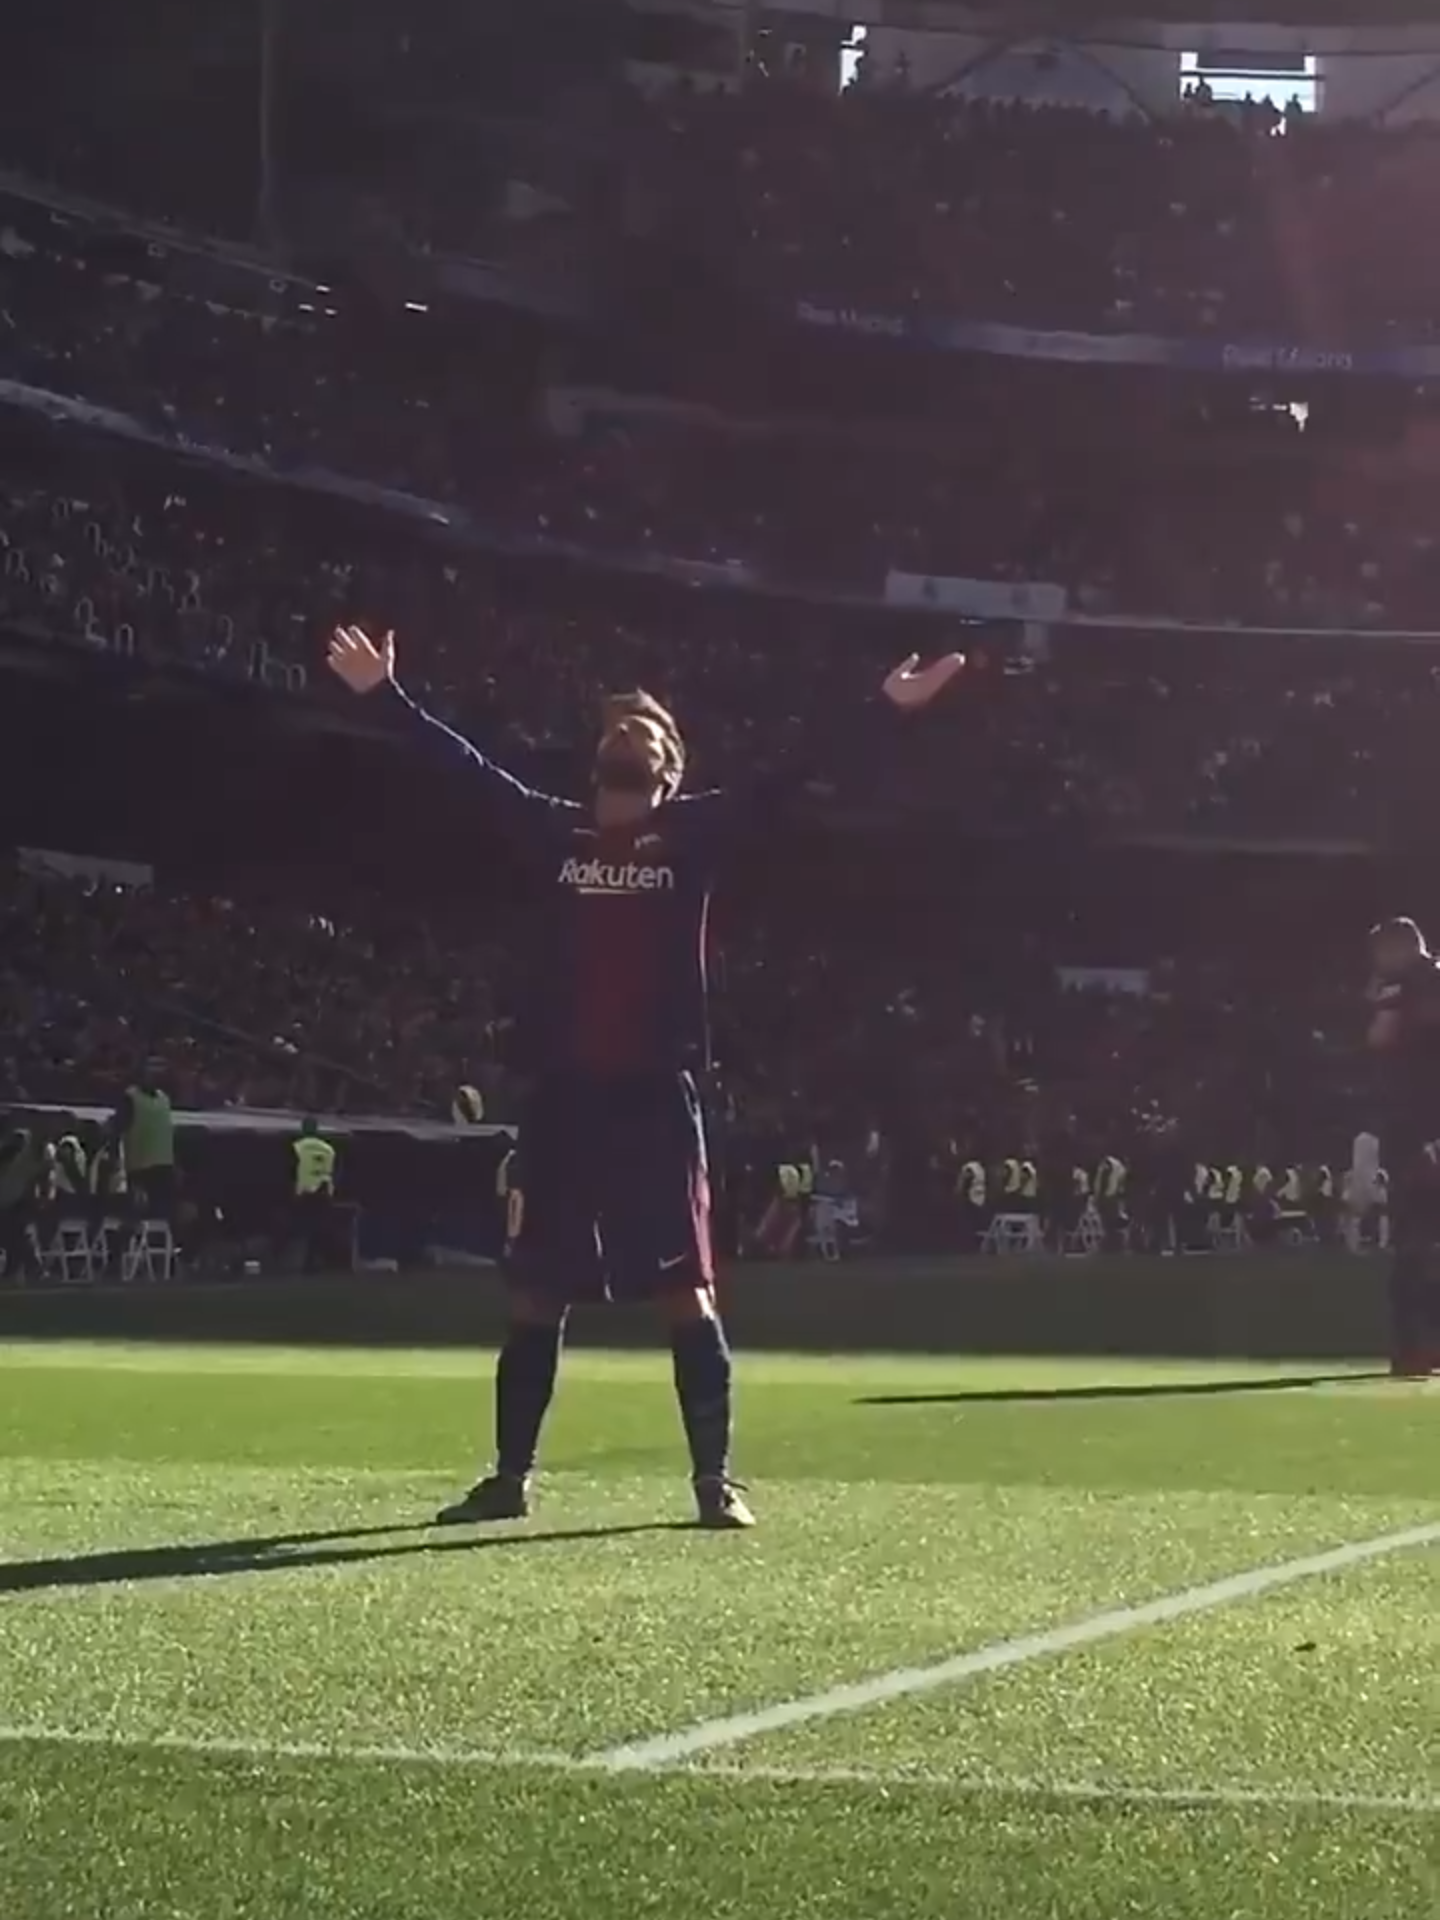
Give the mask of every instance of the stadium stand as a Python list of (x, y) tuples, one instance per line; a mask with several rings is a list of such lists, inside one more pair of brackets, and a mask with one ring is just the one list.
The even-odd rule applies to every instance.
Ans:
[[(964, 427), (939, 435), (863, 419), (845, 431), (812, 417), (781, 428), (691, 408), (587, 401), (562, 387), (544, 392), (550, 432), (506, 382), (474, 379), (475, 356), (509, 347), (501, 322), (487, 330), (319, 291), (276, 314), (270, 288), (252, 275), (251, 307), (227, 306), (201, 286), (148, 276), (144, 258), (118, 266), (109, 234), (13, 198), (0, 376), (39, 395), (108, 410), (111, 425), (291, 478), (322, 473), (410, 496), (409, 513), (453, 525), (462, 513), (502, 541), (538, 539), (651, 563), (658, 557), (832, 591), (880, 591), (889, 572), (1057, 582), (1086, 610), (1285, 625), (1410, 625), (1433, 602), (1435, 481), (1425, 465), (1396, 499), (1394, 460), (1357, 460), (1352, 443), (1302, 434), (1291, 411), (1276, 403), (1255, 419), (1203, 426), (1216, 383), (1138, 371), (1122, 389), (1071, 407), (1063, 434), (1052, 428), (1053, 390), (998, 359), (966, 383)], [(1113, 407), (1191, 417), (1179, 460), (1155, 431), (1115, 430)]]
[[(106, 1099), (144, 1050), (186, 1104), (442, 1114), (462, 1080), (508, 1111), (506, 947), (518, 901), (482, 862), (464, 920), (437, 848), (403, 877), (430, 897), (396, 906), (403, 829), (364, 875), (321, 878), (341, 847), (320, 774), (285, 774), (290, 813), (243, 762), (316, 753), (349, 799), (397, 777), (393, 752), (343, 715), (319, 665), (327, 629), (352, 617), (398, 627), (414, 689), (538, 776), (573, 784), (601, 690), (640, 681), (675, 705), (701, 780), (774, 770), (904, 653), (961, 643), (974, 655), (970, 684), (897, 765), (821, 764), (766, 938), (726, 939), (721, 1017), (724, 1100), (737, 1139), (822, 1139), (854, 1158), (879, 1130), (927, 1167), (965, 1137), (1081, 1139), (1130, 1151), (1161, 1119), (1254, 1157), (1262, 1134), (1293, 1156), (1332, 1157), (1359, 1109), (1345, 1000), (1356, 984), (1316, 896), (1370, 902), (1354, 865), (1402, 842), (1433, 800), (1436, 710), (1433, 402), (1418, 382), (1437, 309), (1426, 255), (1396, 241), (1431, 192), (1432, 129), (1336, 126), (1264, 107), (1224, 113), (1199, 99), (1154, 118), (932, 95), (865, 72), (843, 97), (755, 74), (740, 91), (619, 91), (586, 135), (606, 151), (605, 190), (546, 202), (590, 269), (637, 225), (685, 323), (666, 329), (631, 305), (536, 317), (542, 262), (513, 248), (482, 301), (457, 293), (449, 255), (553, 223), (515, 216), (515, 131), (489, 139), (473, 200), (433, 192), (443, 142), (415, 141), (376, 197), (358, 181), (337, 272), (302, 239), (284, 255), (216, 244), (211, 233), (253, 236), (244, 179), (179, 175), (124, 133), (123, 87), (90, 126), (14, 113), (0, 198), (0, 603), (8, 672), (53, 679), (44, 727), (92, 742), (134, 810), (24, 800), (29, 841), (158, 863), (154, 886), (15, 872), (5, 882), (6, 1094), (25, 1103)], [(194, 832), (183, 846), (146, 794), (156, 759), (188, 768)], [(151, 710), (230, 711), (209, 775)], [(1256, 924), (1253, 891), (1214, 867), (1265, 850), (1266, 887), (1296, 910)], [(1141, 926), (1134, 901), (1158, 883), (1128, 858), (1167, 861), (1164, 914)], [(297, 844), (277, 894), (274, 846), (281, 817)], [(1239, 904), (1211, 925), (1188, 906), (1228, 891)], [(709, 323), (685, 289), (729, 289)], [(934, 880), (947, 862), (968, 876), (960, 903)], [(1080, 995), (1056, 968), (1099, 967)]]
[[(128, 653), (244, 680), (293, 667), (315, 676), (318, 639), (336, 619), (379, 616), (411, 637), (412, 674), (443, 708), (478, 715), (518, 746), (554, 746), (586, 727), (602, 687), (636, 679), (672, 699), (695, 738), (698, 770), (711, 776), (783, 760), (823, 685), (827, 704), (856, 703), (897, 650), (929, 643), (930, 621), (770, 596), (668, 589), (621, 574), (559, 573), (495, 556), (447, 552), (399, 517), (242, 483), (198, 465), (167, 466), (151, 453), (48, 428), (9, 449), (0, 470), (1, 593), (8, 618), (94, 651)], [(1128, 829), (1362, 840), (1382, 828), (1401, 773), (1426, 779), (1426, 747), (1440, 686), (1429, 650), (1379, 636), (1365, 641), (1363, 673), (1353, 642), (1318, 632), (1305, 639), (1093, 625), (1056, 629), (1041, 652), (1025, 657), (995, 628), (976, 633), (981, 665), (972, 696), (883, 779), (892, 793), (1002, 826), (1068, 818)], [(824, 769), (840, 782), (872, 783), (870, 768)], [(1329, 769), (1323, 791), (1309, 778), (1316, 763)]]

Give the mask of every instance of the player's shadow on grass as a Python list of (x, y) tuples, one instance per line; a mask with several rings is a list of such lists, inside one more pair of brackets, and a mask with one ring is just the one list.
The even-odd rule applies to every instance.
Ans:
[(397, 1525), (172, 1545), (4, 1563), (0, 1563), (0, 1595), (149, 1581), (201, 1578), (359, 1564), (406, 1558), (612, 1539), (643, 1534), (694, 1530), (694, 1522), (672, 1521), (525, 1532), (491, 1532), (415, 1540), (389, 1545), (368, 1544), (400, 1534), (436, 1533), (430, 1524)]
[(1371, 1372), (1343, 1372), (1205, 1381), (1102, 1384), (1068, 1387), (987, 1389), (865, 1396), (858, 1399), (856, 1405), (879, 1407), (932, 1405), (1037, 1404), (1237, 1395), (1283, 1391), (1386, 1378), (1379, 1370)]

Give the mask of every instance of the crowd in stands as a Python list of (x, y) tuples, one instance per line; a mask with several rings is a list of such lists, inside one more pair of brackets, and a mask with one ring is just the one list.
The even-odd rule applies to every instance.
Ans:
[[(1020, 917), (976, 929), (967, 911), (899, 900), (872, 914), (845, 909), (819, 884), (776, 911), (746, 915), (723, 933), (716, 965), (719, 1091), (734, 1126), (763, 1138), (814, 1140), (853, 1159), (873, 1133), (941, 1157), (962, 1140), (992, 1152), (1063, 1137), (1122, 1152), (1158, 1120), (1178, 1121), (1206, 1155), (1243, 1155), (1258, 1147), (1317, 1158), (1334, 1153), (1355, 1112), (1358, 1005), (1353, 957), (1330, 942), (1283, 968), (1267, 939), (1213, 940), (1176, 961), (1082, 975), (1057, 971), (1053, 952)], [(12, 1103), (103, 1104), (145, 1065), (183, 1107), (271, 1107), (447, 1116), (458, 1083), (479, 1087), (491, 1118), (512, 1117), (515, 1088), (508, 1017), (523, 940), (510, 913), (405, 917), (376, 899), (350, 901), (349, 920), (258, 898), (237, 899), (121, 882), (102, 873), (62, 874), (13, 868), (0, 881), (0, 990), (8, 1012), (0, 1075)]]
[(813, 90), (765, 86), (734, 96), (693, 93), (656, 111), (648, 166), (671, 181), (688, 220), (747, 265), (759, 288), (792, 299), (829, 300), (873, 312), (924, 311), (1043, 327), (1307, 340), (1333, 346), (1433, 338), (1440, 296), (1434, 263), (1409, 240), (1434, 217), (1436, 134), (1428, 125), (1389, 128), (1260, 114), (1242, 119), (1193, 107), (1166, 119), (957, 98), (878, 86), (831, 97)]
[(254, 306), (226, 305), (189, 285), (166, 284), (162, 267), (140, 255), (117, 264), (107, 236), (12, 199), (4, 205), (7, 261), (0, 326), (0, 376), (110, 408), (173, 440), (217, 447), (283, 471), (317, 465), (443, 500), (466, 489), (465, 448), (486, 474), (505, 451), (493, 443), (499, 407), (494, 384), (475, 377), (475, 353), (442, 359), (431, 328), (418, 338), (420, 319), (400, 305), (355, 326), (320, 293), (282, 306), (258, 273), (246, 281)]
[(493, 950), (480, 940), (442, 942), (370, 901), (360, 922), (348, 923), (284, 905), (206, 898), (104, 879), (12, 870), (0, 881), (0, 995), (8, 1012), (0, 1053), (0, 1081), (12, 1101), (92, 1103), (118, 1094), (148, 1060), (179, 1107), (284, 1107), (443, 1113), (458, 1080), (484, 1085), (492, 1078), (497, 1051)]
[(319, 664), (322, 640), (336, 621), (359, 618), (399, 630), (407, 679), (434, 705), (510, 752), (572, 747), (588, 735), (601, 691), (641, 683), (674, 703), (691, 743), (698, 780), (763, 772), (817, 744), (814, 776), (846, 797), (951, 809), (979, 832), (1070, 822), (1133, 835), (1174, 832), (1318, 839), (1374, 839), (1390, 822), (1396, 792), (1430, 790), (1440, 677), (1431, 648), (1394, 642), (1058, 629), (1032, 658), (980, 631), (973, 677), (901, 754), (826, 759), (825, 740), (906, 650), (935, 648), (957, 637), (947, 621), (544, 569), (440, 547), (389, 516), (211, 477), (203, 469), (133, 461), (49, 430), (0, 459), (0, 610), (12, 626), (76, 645), (254, 679), (266, 661), (301, 665), (316, 697), (332, 697)]
[(1012, 108), (861, 88), (838, 100), (798, 89), (761, 89), (735, 99), (701, 96), (670, 106), (652, 164), (678, 170), (689, 214), (748, 265), (760, 289), (783, 298), (833, 301), (879, 313), (926, 311), (1041, 326), (1185, 332), (1273, 326), (1286, 295), (1271, 236), (1258, 218), (1269, 144), (1249, 142), (1220, 121), (1163, 126), (1059, 109)]
[(890, 570), (1017, 582), (1055, 582), (1082, 611), (1280, 626), (1423, 626), (1435, 605), (1434, 483), (1422, 472), (1408, 487), (1382, 486), (1358, 461), (1308, 443), (1282, 408), (1264, 459), (1246, 443), (1212, 459), (1128, 423), (1155, 410), (1150, 397), (1088, 421), (1070, 405), (1062, 444), (1056, 445), (1054, 392), (999, 360), (971, 379), (980, 402), (944, 433), (897, 432), (879, 426), (759, 428), (679, 409), (566, 406), (553, 394), (549, 432), (537, 425), (541, 397), (529, 366), (485, 360), (498, 346), (481, 325), (456, 327), (405, 308), (286, 297), (282, 310), (256, 275), (254, 307), (167, 280), (127, 257), (121, 271), (104, 236), (12, 200), (0, 297), (0, 378), (118, 412), (169, 443), (247, 459), (284, 475), (315, 468), (431, 501), (434, 518), (467, 517), (502, 541), (563, 541), (611, 559), (731, 567), (818, 592), (881, 593)]
[[(0, 378), (126, 414), (165, 451), (8, 410), (0, 470), (0, 615), (7, 633), (253, 681), (271, 664), (300, 670), (287, 691), (324, 701), (323, 636), (347, 617), (399, 629), (403, 676), (420, 696), (509, 752), (562, 748), (585, 735), (601, 690), (641, 682), (676, 707), (699, 780), (771, 770), (856, 708), (900, 655), (956, 643), (953, 623), (877, 604), (889, 569), (1058, 585), (1093, 624), (978, 636), (972, 677), (888, 764), (862, 753), (812, 769), (840, 798), (948, 811), (977, 835), (1014, 836), (1023, 879), (1027, 830), (1078, 827), (1103, 835), (1373, 841), (1396, 807), (1433, 815), (1440, 672), (1429, 649), (1381, 639), (1225, 633), (1227, 625), (1363, 628), (1434, 624), (1433, 483), (1378, 490), (1354, 466), (1310, 456), (1290, 414), (1277, 457), (1207, 464), (1115, 431), (1066, 452), (999, 359), (983, 369), (995, 396), (942, 448), (922, 434), (756, 428), (667, 408), (581, 407), (541, 431), (535, 369), (435, 315), (267, 283), (226, 297), (84, 224), (0, 199)], [(862, 87), (839, 101), (779, 88), (632, 105), (617, 132), (637, 179), (663, 186), (654, 215), (764, 295), (1059, 326), (1372, 341), (1429, 337), (1440, 292), (1427, 252), (1401, 239), (1431, 196), (1431, 134), (1225, 124), (1199, 111), (1165, 124), (919, 98)], [(1106, 1148), (1177, 1116), (1206, 1156), (1260, 1151), (1329, 1158), (1355, 1115), (1348, 1066), (1355, 1022), (1343, 965), (1270, 978), (1208, 948), (1082, 997), (1056, 979), (1063, 948), (1004, 924), (983, 967), (963, 918), (840, 916), (798, 892), (794, 921), (725, 943), (719, 1018), (725, 1092), (737, 1126), (856, 1151), (901, 1120), (939, 1157), (969, 1139), (989, 1154), (1056, 1132)], [(0, 1082), (8, 1099), (87, 1102), (118, 1090), (143, 1054), (179, 1103), (443, 1113), (456, 1083), (475, 1083), (504, 1113), (509, 923), (398, 922), (372, 901), (281, 903), (14, 873), (0, 885)], [(311, 468), (437, 503), (433, 516), (359, 504), (295, 479)], [(495, 552), (542, 540), (584, 551), (585, 569)], [(637, 577), (664, 559), (691, 568), (688, 587)], [(223, 472), (227, 455), (269, 475)]]
[[(671, 226), (769, 298), (830, 301), (875, 313), (924, 312), (1033, 326), (1306, 341), (1336, 347), (1433, 339), (1440, 305), (1440, 269), (1412, 237), (1434, 225), (1436, 133), (1427, 123), (1343, 123), (1266, 109), (1235, 115), (1191, 99), (1167, 115), (1001, 102), (865, 80), (842, 94), (757, 76), (739, 93), (689, 87), (656, 100), (630, 96), (586, 117), (585, 139), (622, 166), (651, 220)], [(260, 169), (244, 128), (235, 126), (228, 171), (223, 143), (197, 125), (191, 149), (213, 155), (199, 174), (156, 160), (141, 127), (126, 131), (124, 96), (113, 87), (83, 128), (14, 105), (4, 160), (196, 226), (253, 232)], [(375, 211), (373, 166), (342, 165), (385, 231), (474, 253), (493, 239), (495, 202), (504, 177), (490, 129), (457, 153), (452, 127), (431, 133), (445, 164), (429, 163), (413, 135), (389, 170), (390, 203)], [(303, 205), (309, 182), (291, 165), (282, 183), (290, 200)], [(353, 127), (337, 128), (332, 148), (361, 147)], [(207, 185), (224, 204), (206, 208)]]

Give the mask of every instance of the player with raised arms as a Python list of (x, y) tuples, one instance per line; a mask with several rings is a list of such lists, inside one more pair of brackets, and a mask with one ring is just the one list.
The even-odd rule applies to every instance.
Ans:
[[(638, 691), (605, 700), (588, 806), (534, 790), (414, 703), (396, 681), (394, 636), (345, 625), (332, 634), (328, 662), (341, 681), (470, 777), (477, 797), (512, 844), (543, 901), (526, 1005), (517, 1023), (532, 1085), (520, 1130), (526, 1170), (523, 1220), (509, 1263), (510, 1321), (497, 1363), (495, 1468), (437, 1517), (442, 1525), (524, 1518), (542, 1423), (553, 1395), (566, 1313), (572, 1303), (599, 1299), (656, 1301), (668, 1326), (677, 1394), (701, 1525), (720, 1528), (749, 1527), (754, 1518), (730, 1474), (731, 1357), (716, 1305), (706, 1135), (696, 1075), (708, 1062), (707, 918), (716, 877), (728, 854), (772, 828), (777, 791), (681, 793), (686, 750), (676, 721), (659, 702)], [(902, 716), (925, 707), (962, 671), (965, 658), (952, 653), (924, 665), (914, 655), (884, 678), (878, 708)]]

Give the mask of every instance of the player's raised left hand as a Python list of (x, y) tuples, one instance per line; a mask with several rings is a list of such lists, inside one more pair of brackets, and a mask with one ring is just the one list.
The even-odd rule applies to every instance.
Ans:
[(395, 677), (395, 641), (393, 632), (386, 632), (375, 640), (358, 625), (336, 627), (330, 640), (327, 657), (329, 667), (352, 692), (365, 695)]
[(883, 684), (882, 693), (894, 705), (903, 711), (917, 710), (926, 706), (940, 694), (966, 667), (966, 657), (959, 653), (949, 653), (921, 666), (919, 654), (912, 654), (889, 674)]

